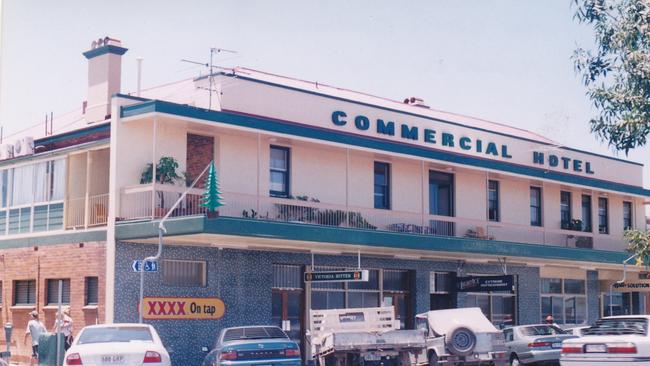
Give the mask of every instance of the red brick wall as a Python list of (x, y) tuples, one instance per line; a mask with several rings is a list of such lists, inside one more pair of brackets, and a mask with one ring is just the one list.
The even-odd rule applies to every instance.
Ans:
[[(196, 179), (210, 162), (214, 159), (214, 138), (210, 136), (197, 135), (188, 133), (187, 136), (187, 173), (191, 178), (192, 180)], [(196, 187), (202, 188), (204, 185), (204, 179), (202, 179), (197, 183)]]
[[(2, 304), (0, 320), (4, 324), (10, 321), (15, 326), (12, 338), (12, 361), (28, 361), (31, 353), (31, 342), (27, 340), (27, 345), (22, 344), (30, 311), (36, 309), (47, 329), (51, 332), (56, 315), (56, 308), (51, 309), (46, 306), (47, 298), (47, 279), (70, 279), (70, 302), (71, 316), (74, 322), (74, 330), (75, 334), (86, 325), (103, 322), (104, 316), (105, 290), (105, 243), (83, 243), (83, 247), (78, 243), (46, 246), (21, 248), (0, 250), (0, 279), (2, 283)], [(14, 302), (13, 285), (15, 280), (36, 280), (37, 290), (35, 307), (20, 308), (12, 306)], [(99, 288), (98, 295), (98, 308), (85, 308), (85, 277), (98, 277)], [(0, 332), (0, 348), (5, 349), (4, 334)]]

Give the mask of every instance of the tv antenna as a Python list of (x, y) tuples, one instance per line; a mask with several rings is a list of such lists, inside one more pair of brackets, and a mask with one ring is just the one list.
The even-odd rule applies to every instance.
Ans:
[(235, 54), (238, 53), (237, 51), (220, 48), (212, 47), (210, 49), (210, 54), (209, 63), (204, 63), (185, 59), (181, 59), (182, 62), (185, 62), (203, 66), (209, 68), (209, 104), (208, 109), (211, 109), (212, 96), (213, 88), (213, 70), (216, 66), (213, 63), (214, 55), (221, 53), (231, 53)]

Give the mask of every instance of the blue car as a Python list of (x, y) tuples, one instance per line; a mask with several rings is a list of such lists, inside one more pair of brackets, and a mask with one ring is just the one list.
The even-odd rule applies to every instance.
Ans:
[(298, 344), (290, 339), (280, 328), (273, 326), (249, 326), (247, 327), (238, 327), (226, 328), (222, 330), (213, 349), (205, 357), (203, 366), (300, 366), (302, 362)]

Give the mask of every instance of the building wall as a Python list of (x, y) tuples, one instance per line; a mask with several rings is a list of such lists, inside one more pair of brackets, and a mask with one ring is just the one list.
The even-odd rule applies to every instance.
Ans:
[[(73, 243), (60, 245), (40, 246), (0, 250), (0, 279), (2, 283), (2, 297), (1, 320), (3, 324), (10, 322), (14, 327), (11, 350), (12, 354), (12, 361), (28, 361), (31, 351), (31, 343), (23, 344), (23, 339), (30, 311), (37, 310), (48, 331), (52, 331), (56, 315), (56, 306), (47, 306), (47, 279), (70, 279), (70, 304), (71, 316), (74, 322), (74, 335), (84, 326), (103, 322), (105, 297), (104, 285), (105, 271), (105, 242), (88, 242), (86, 243)], [(32, 306), (14, 306), (14, 284), (15, 280), (37, 280), (36, 303)], [(98, 306), (85, 306), (85, 277), (98, 277)]]
[[(207, 287), (174, 287), (161, 285), (162, 271), (145, 275), (145, 297), (220, 297), (227, 307), (224, 317), (218, 320), (146, 320), (158, 330), (175, 364), (182, 360), (182, 364), (197, 364), (204, 358), (200, 347), (213, 345), (220, 330), (226, 327), (248, 325), (271, 324), (273, 264), (291, 264), (310, 265), (311, 255), (301, 253), (271, 252), (211, 248), (192, 246), (166, 245), (161, 259), (201, 260), (207, 262)], [(138, 320), (137, 307), (139, 292), (139, 274), (130, 269), (133, 260), (155, 254), (156, 246), (125, 243), (118, 243), (116, 261), (115, 322), (132, 322)], [(361, 257), (362, 268), (402, 269), (415, 271), (415, 284), (411, 299), (415, 314), (429, 310), (429, 271), (457, 272), (459, 268), (456, 261), (432, 261), (369, 257)], [(508, 274), (518, 275), (518, 318), (521, 325), (539, 322), (540, 308), (539, 285), (539, 270), (534, 267), (508, 266)], [(316, 264), (346, 267), (356, 267), (358, 259), (354, 256), (316, 255)], [(499, 265), (467, 263), (461, 268), (464, 274), (503, 274)], [(459, 294), (459, 302), (461, 306), (463, 296)]]
[[(636, 226), (642, 228), (643, 199), (610, 192), (605, 192), (523, 177), (516, 177), (472, 168), (451, 166), (399, 156), (295, 140), (288, 138), (225, 129), (217, 124), (184, 124), (158, 118), (156, 156), (174, 156), (180, 163), (179, 171), (184, 171), (187, 160), (187, 133), (199, 130), (203, 133), (215, 136), (215, 152), (221, 187), (228, 200), (228, 194), (238, 195), (232, 207), (237, 207), (237, 212), (259, 206), (258, 192), (264, 202), (269, 193), (269, 150), (271, 145), (290, 147), (290, 195), (295, 196), (307, 196), (318, 200), (322, 203), (363, 210), (373, 210), (373, 163), (378, 160), (391, 164), (391, 211), (382, 211), (382, 215), (394, 215), (394, 218), (384, 218), (379, 226), (397, 222), (420, 221), (418, 215), (429, 213), (428, 171), (434, 169), (452, 173), (455, 177), (455, 215), (458, 219), (455, 231), (458, 236), (483, 225), (488, 236), (498, 240), (566, 246), (575, 246), (579, 234), (569, 231), (560, 231), (560, 191), (569, 191), (572, 195), (572, 219), (581, 219), (581, 194), (592, 195), (592, 221), (596, 224), (598, 217), (598, 197), (606, 195), (609, 202), (609, 234), (599, 234), (597, 225), (592, 225), (593, 249), (620, 251), (627, 247), (623, 239), (622, 203), (624, 199), (634, 202)], [(118, 188), (137, 184), (142, 170), (152, 153), (153, 125), (145, 121), (134, 121), (120, 125), (125, 141), (120, 141), (120, 146), (143, 143), (127, 158), (124, 151), (117, 154), (128, 161), (118, 167)], [(487, 220), (486, 183), (489, 178), (500, 182), (500, 222), (491, 224)], [(542, 186), (542, 228), (530, 226), (530, 186)], [(610, 164), (623, 165), (610, 160)], [(421, 217), (424, 222), (429, 218)]]

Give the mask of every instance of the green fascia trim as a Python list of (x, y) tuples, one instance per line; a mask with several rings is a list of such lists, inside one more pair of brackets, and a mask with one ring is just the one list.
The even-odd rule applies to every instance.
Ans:
[[(158, 237), (158, 228), (159, 220), (154, 221), (122, 222), (117, 222), (115, 228), (115, 234), (116, 240), (142, 239), (145, 238)], [(172, 218), (167, 220), (164, 225), (167, 232), (165, 236), (197, 234), (203, 232), (204, 226), (204, 215), (179, 218)]]
[(128, 49), (123, 47), (112, 45), (107, 45), (88, 51), (82, 53), (88, 59), (90, 59), (105, 54), (110, 53), (118, 55), (122, 55), (128, 51)]
[(69, 132), (53, 136), (43, 138), (35, 140), (35, 145), (45, 145), (63, 140), (85, 136), (94, 133), (99, 132), (110, 131), (110, 122), (106, 122), (101, 124), (86, 128), (74, 130)]
[(114, 97), (128, 99), (143, 102), (150, 101), (151, 99), (135, 96), (127, 94), (117, 93), (115, 93), (111, 96)]
[(26, 247), (76, 243), (87, 242), (106, 241), (107, 234), (105, 230), (94, 230), (92, 231), (78, 232), (57, 234), (29, 237), (9, 239), (0, 239), (0, 249), (6, 249)]
[(69, 152), (82, 150), (92, 148), (97, 146), (108, 145), (111, 139), (105, 138), (107, 139), (98, 140), (78, 145), (68, 147), (43, 153), (22, 156), (15, 158), (4, 160), (0, 163), (0, 168), (4, 168), (4, 167), (19, 163), (36, 160), (39, 160), (50, 157), (54, 157), (67, 154)]
[[(168, 236), (199, 234), (205, 233), (210, 234), (243, 236), (269, 239), (334, 243), (398, 249), (410, 249), (437, 252), (482, 254), (500, 256), (542, 259), (548, 259), (620, 264), (630, 255), (625, 252), (619, 252), (518, 243), (468, 238), (446, 237), (435, 237), (431, 236), (358, 229), (268, 221), (228, 217), (220, 217), (216, 219), (208, 219), (202, 216), (195, 216), (170, 220), (165, 223)], [(157, 237), (157, 222), (144, 222), (120, 224), (116, 226), (116, 239), (121, 240), (153, 238)]]
[(208, 110), (191, 106), (156, 100), (121, 107), (121, 118), (156, 112), (208, 121), (309, 138), (385, 151), (482, 168), (491, 169), (538, 178), (620, 192), (650, 197), (650, 190), (636, 186), (575, 175), (539, 168), (470, 156), (395, 141), (391, 141), (305, 125), (297, 123), (238, 114)]

